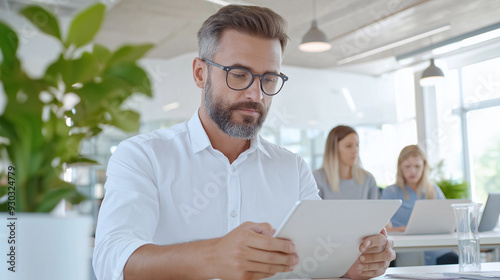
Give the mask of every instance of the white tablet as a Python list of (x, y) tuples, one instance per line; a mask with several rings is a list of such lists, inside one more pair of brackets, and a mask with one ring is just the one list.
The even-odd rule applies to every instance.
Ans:
[(276, 233), (274, 237), (288, 239), (294, 242), (300, 260), (294, 271), (286, 273), (279, 273), (271, 278), (275, 279), (306, 278), (323, 278), (340, 277), (344, 275), (360, 255), (359, 248), (363, 238), (367, 236), (378, 234), (387, 223), (401, 204), (401, 200), (309, 200), (298, 202), (285, 219)]

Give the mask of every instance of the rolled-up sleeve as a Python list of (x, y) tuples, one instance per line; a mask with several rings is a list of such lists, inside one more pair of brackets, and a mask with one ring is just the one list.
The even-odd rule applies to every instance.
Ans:
[(132, 140), (127, 140), (120, 144), (110, 159), (107, 170), (107, 180), (105, 186), (106, 191), (104, 200), (100, 209), (96, 231), (95, 245), (92, 262), (97, 279), (102, 280), (116, 280), (123, 279), (123, 269), (131, 254), (140, 247), (146, 244), (152, 243), (153, 236), (157, 226), (159, 217), (159, 207), (156, 171), (155, 166), (152, 162), (153, 155), (149, 154), (140, 144)]

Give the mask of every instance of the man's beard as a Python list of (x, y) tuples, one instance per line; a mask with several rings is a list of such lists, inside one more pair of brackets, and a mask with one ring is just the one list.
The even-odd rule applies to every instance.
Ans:
[[(246, 139), (250, 139), (257, 135), (265, 120), (268, 111), (259, 103), (251, 101), (237, 103), (225, 108), (223, 101), (214, 97), (211, 87), (211, 80), (209, 78), (206, 84), (205, 89), (204, 100), (205, 108), (209, 116), (223, 132), (232, 137)], [(243, 123), (237, 123), (231, 120), (231, 113), (238, 109), (251, 109), (259, 111), (260, 113), (256, 120), (254, 116), (243, 116)]]

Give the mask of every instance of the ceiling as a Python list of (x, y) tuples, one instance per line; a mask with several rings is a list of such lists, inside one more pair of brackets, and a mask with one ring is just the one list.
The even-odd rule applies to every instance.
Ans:
[[(102, 29), (96, 38), (98, 42), (113, 48), (125, 43), (153, 43), (157, 46), (148, 54), (148, 58), (169, 59), (183, 54), (197, 51), (197, 43), (196, 34), (204, 20), (219, 9), (221, 5), (212, 2), (240, 3), (269, 7), (284, 17), (288, 22), (289, 42), (283, 63), (287, 65), (320, 69), (333, 69), (377, 76), (403, 67), (394, 58), (493, 24), (500, 24), (500, 1), (494, 0), (315, 0), (318, 28), (324, 32), (333, 45), (331, 50), (321, 53), (307, 53), (300, 51), (298, 47), (304, 34), (309, 30), (313, 16), (313, 2), (309, 0), (143, 0), (100, 0), (108, 5), (109, 10)], [(31, 2), (54, 3), (55, 11), (61, 13), (82, 8), (97, 0), (74, 0), (70, 1), (42, 0), (0, 0), (0, 8), (10, 8)], [(449, 28), (441, 32), (369, 55), (357, 60), (345, 62), (346, 58), (379, 48), (444, 26)], [(428, 59), (431, 54), (419, 58)]]
[[(284, 64), (295, 66), (325, 69), (335, 69), (374, 75), (378, 75), (401, 67), (393, 57), (398, 56), (486, 26), (500, 22), (500, 1), (492, 0), (323, 0), (316, 0), (316, 11), (318, 26), (326, 35), (333, 45), (332, 49), (323, 53), (306, 53), (297, 49), (303, 35), (309, 30), (313, 16), (313, 2), (302, 0), (226, 0), (226, 2), (250, 4), (269, 7), (281, 15), (288, 21), (290, 41), (285, 53)], [(189, 52), (197, 51), (196, 33), (204, 20), (218, 10), (221, 6), (205, 0), (120, 0), (108, 13), (103, 29), (98, 36), (97, 41), (114, 48), (124, 42), (151, 42), (157, 45), (149, 54), (150, 58), (168, 59)], [(378, 48), (446, 25), (450, 25), (448, 30), (347, 63), (339, 65), (339, 61), (347, 57)]]

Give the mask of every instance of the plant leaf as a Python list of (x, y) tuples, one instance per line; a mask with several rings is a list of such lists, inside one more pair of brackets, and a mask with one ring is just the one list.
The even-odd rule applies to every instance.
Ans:
[(130, 110), (114, 110), (110, 109), (110, 111), (112, 118), (110, 125), (112, 125), (126, 132), (134, 132), (138, 130), (140, 126), (140, 116), (137, 112)]
[(9, 100), (15, 98), (26, 79), (26, 75), (21, 68), (20, 61), (14, 56), (7, 59), (7, 60), (0, 64), (0, 78), (3, 84), (4, 92)]
[(80, 164), (84, 164), (99, 165), (99, 162), (96, 161), (88, 158), (86, 158), (82, 156), (78, 156), (73, 158), (72, 158), (67, 161), (67, 164), (71, 165), (69, 166), (74, 166)]
[(107, 63), (108, 60), (111, 56), (112, 55), (110, 50), (104, 46), (100, 44), (95, 43), (93, 47), (93, 54), (98, 63), (102, 65)]
[(0, 21), (0, 47), (2, 54), (3, 63), (1, 63), (6, 65), (5, 69), (11, 69), (13, 64), (17, 60), (16, 56), (16, 52), (18, 47), (19, 41), (18, 37), (15, 31), (14, 31), (7, 25)]
[(70, 203), (74, 205), (78, 204), (83, 201), (89, 198), (83, 194), (79, 192), (73, 192), (72, 194), (67, 197), (67, 199)]
[(37, 206), (35, 210), (37, 212), (50, 212), (62, 199), (66, 198), (75, 197), (77, 192), (76, 188), (74, 185), (64, 182), (61, 186), (49, 190), (42, 195), (39, 200), (41, 202)]
[(141, 68), (134, 63), (130, 63), (128, 64), (121, 64), (118, 66), (112, 67), (106, 70), (103, 74), (103, 78), (107, 77), (116, 78), (120, 79), (126, 82), (132, 86), (134, 92), (140, 92), (152, 98), (152, 91), (150, 81), (148, 76), (146, 72)]
[(55, 16), (50, 12), (39, 6), (32, 5), (25, 8), (19, 12), (23, 15), (41, 31), (47, 34), (55, 37), (61, 41), (61, 35), (60, 31), (59, 24)]
[(110, 59), (108, 63), (108, 67), (111, 66), (126, 62), (135, 62), (139, 59), (143, 57), (145, 53), (151, 49), (155, 45), (151, 44), (143, 44), (139, 45), (126, 45), (120, 48), (114, 52)]
[(117, 82), (106, 80), (100, 83), (91, 82), (87, 83), (80, 89), (73, 91), (80, 96), (81, 102), (76, 107), (76, 114), (71, 118), (80, 126), (86, 126), (89, 124), (79, 123), (83, 118), (88, 119), (92, 119), (96, 113), (97, 110), (103, 108), (107, 111), (107, 106), (111, 106), (111, 101), (115, 101), (125, 94), (128, 89), (123, 86), (117, 86)]
[(78, 48), (91, 42), (95, 36), (99, 29), (103, 20), (104, 15), (106, 6), (103, 4), (99, 3), (94, 5), (93, 5), (81, 12), (75, 17), (70, 26), (67, 38), (64, 45), (68, 47), (73, 44), (77, 49)]
[(8, 200), (4, 201), (6, 202), (0, 203), (0, 212), (8, 212)]
[(70, 72), (70, 65), (65, 59), (63, 54), (61, 54), (58, 59), (48, 66), (45, 73), (44, 78), (45, 81), (50, 84), (54, 87), (57, 87), (60, 79), (67, 80), (68, 73)]
[(66, 86), (71, 86), (77, 82), (82, 83), (87, 82), (93, 78), (97, 72), (99, 67), (93, 55), (87, 52), (84, 52), (81, 57), (75, 60), (69, 62), (70, 67), (71, 71), (71, 78), (64, 82), (69, 82)]

